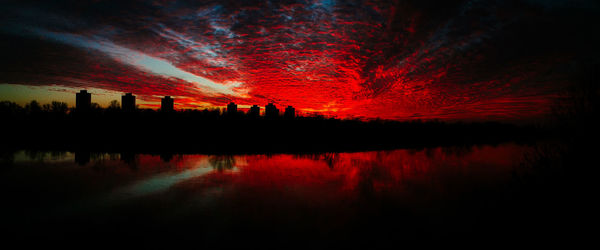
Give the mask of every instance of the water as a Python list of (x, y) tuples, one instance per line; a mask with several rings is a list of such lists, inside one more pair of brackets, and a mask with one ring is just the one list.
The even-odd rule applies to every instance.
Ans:
[(16, 152), (3, 159), (0, 178), (0, 193), (3, 198), (2, 221), (16, 233), (51, 235), (55, 239), (76, 233), (121, 232), (168, 236), (184, 234), (206, 241), (222, 241), (231, 237), (256, 240), (267, 234), (274, 239), (342, 240), (354, 237), (363, 237), (383, 240), (400, 239), (417, 236), (467, 232), (476, 230), (494, 199), (490, 198), (510, 184), (513, 172), (530, 147), (504, 143), (498, 146), (455, 147), (346, 153), (251, 155), (164, 155), (92, 154), (65, 152)]

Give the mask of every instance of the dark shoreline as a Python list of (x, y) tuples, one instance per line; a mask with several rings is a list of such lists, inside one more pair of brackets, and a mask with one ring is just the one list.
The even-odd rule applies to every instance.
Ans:
[(401, 149), (416, 149), (447, 146), (495, 145), (507, 142), (514, 142), (518, 144), (528, 144), (548, 137), (548, 131), (533, 127), (494, 122), (476, 123), (446, 123), (434, 121), (424, 122), (419, 121), (407, 122), (385, 121), (380, 120), (370, 121), (327, 119), (320, 117), (300, 117), (293, 119), (273, 119), (219, 116), (212, 117), (190, 112), (164, 113), (155, 112), (145, 113), (123, 113), (119, 112), (91, 115), (68, 114), (13, 117), (2, 124), (5, 135), (0, 144), (0, 149), (4, 151), (27, 150), (87, 152), (116, 152), (166, 154), (202, 153), (211, 154), (258, 154), (287, 153), (344, 152)]

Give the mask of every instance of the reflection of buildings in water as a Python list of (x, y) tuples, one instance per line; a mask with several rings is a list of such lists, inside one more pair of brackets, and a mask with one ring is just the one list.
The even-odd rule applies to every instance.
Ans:
[(162, 161), (166, 163), (170, 162), (173, 158), (173, 154), (171, 153), (161, 153), (163, 154), (159, 154), (161, 155), (159, 156)]
[(109, 159), (112, 161), (116, 161), (120, 159), (120, 154), (116, 153), (109, 153), (108, 156), (109, 154)]
[[(102, 153), (86, 151), (76, 151), (75, 154), (75, 161), (77, 164), (82, 166), (92, 162), (93, 162), (96, 166), (101, 165), (97, 163), (107, 160), (116, 160), (119, 158), (117, 154), (111, 153)], [(55, 156), (58, 157), (65, 157), (61, 155), (59, 156)], [(120, 158), (122, 159), (122, 155)]]
[(90, 162), (91, 158), (90, 152), (88, 151), (81, 151), (79, 152), (75, 152), (75, 161), (78, 165), (83, 166)]
[(58, 160), (62, 158), (65, 158), (66, 154), (66, 152), (64, 151), (50, 151), (50, 156), (52, 160)]
[[(215, 172), (223, 172), (229, 174), (231, 170), (237, 173), (230, 178), (245, 185), (255, 185), (296, 186), (306, 188), (332, 188), (344, 192), (351, 191), (365, 198), (383, 192), (397, 192), (407, 188), (412, 189), (443, 190), (444, 183), (460, 179), (468, 182), (475, 171), (478, 176), (484, 174), (492, 178), (499, 176), (503, 170), (497, 166), (509, 165), (523, 150), (512, 146), (503, 146), (497, 147), (487, 146), (470, 148), (461, 147), (414, 150), (399, 150), (341, 153), (322, 153), (293, 155), (289, 154), (261, 155), (179, 155), (163, 154), (159, 156), (139, 155), (131, 153), (121, 153), (119, 159), (131, 168), (139, 172), (151, 169), (176, 166), (180, 172), (195, 166), (204, 166)], [(76, 152), (75, 162), (81, 165), (88, 165), (90, 161), (99, 166), (110, 165), (100, 162), (94, 153), (84, 152)], [(106, 158), (114, 159), (114, 155), (102, 154)], [(40, 155), (30, 151), (29, 155)], [(489, 165), (494, 167), (480, 168)]]
[[(111, 175), (91, 175), (112, 182), (119, 176), (140, 180), (117, 191), (126, 199), (131, 194), (138, 196), (169, 190), (174, 192), (181, 188), (195, 192), (203, 192), (232, 185), (230, 190), (255, 190), (250, 195), (258, 194), (262, 196), (274, 191), (278, 196), (282, 192), (291, 192), (295, 195), (313, 196), (329, 201), (337, 197), (341, 200), (359, 198), (367, 202), (392, 195), (402, 195), (403, 199), (421, 199), (429, 197), (443, 197), (449, 191), (448, 187), (455, 187), (452, 191), (460, 192), (463, 184), (489, 182), (509, 176), (513, 160), (519, 160), (524, 149), (507, 145), (495, 147), (489, 146), (469, 149), (463, 148), (454, 149), (440, 148), (427, 151), (396, 150), (344, 153), (252, 155), (176, 155), (171, 156), (141, 155), (130, 153), (120, 153), (119, 160), (137, 169), (129, 171), (123, 163), (105, 161), (88, 152), (76, 152), (77, 163), (92, 162), (82, 169), (93, 169), (97, 166), (99, 171), (110, 171)], [(115, 155), (101, 154), (106, 159), (114, 159)], [(46, 156), (40, 164), (44, 164), (50, 160)], [(165, 157), (173, 157), (166, 163)], [(462, 153), (450, 153), (457, 150)], [(30, 155), (39, 155), (31, 151)], [(64, 157), (73, 156), (66, 153)]]
[(122, 161), (132, 169), (137, 169), (138, 156), (136, 154), (127, 152), (122, 152), (120, 155), (120, 157), (121, 161)]
[(25, 150), (25, 155), (30, 159), (36, 161), (43, 161), (46, 154), (46, 152), (34, 150)]
[(226, 170), (230, 170), (234, 168), (236, 162), (234, 156), (228, 155), (219, 155), (217, 156), (213, 156), (209, 158), (209, 163), (212, 165), (213, 169), (220, 171)]

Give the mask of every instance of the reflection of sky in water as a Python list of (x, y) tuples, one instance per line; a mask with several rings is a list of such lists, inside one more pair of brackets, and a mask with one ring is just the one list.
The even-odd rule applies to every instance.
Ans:
[[(234, 172), (238, 171), (233, 157), (211, 157), (209, 158), (202, 158), (201, 160), (189, 161), (184, 161), (185, 166), (181, 166), (183, 170), (166, 172), (162, 172), (146, 177), (141, 180), (135, 181), (132, 183), (115, 188), (107, 194), (97, 196), (91, 200), (87, 200), (79, 205), (86, 206), (111, 206), (129, 202), (132, 200), (161, 193), (180, 183), (217, 171), (223, 172), (223, 165), (227, 165), (226, 171), (230, 172)], [(213, 193), (219, 190), (212, 190)]]
[(80, 213), (87, 214), (132, 206), (151, 206), (183, 214), (195, 212), (197, 208), (211, 209), (222, 204), (230, 204), (234, 207), (254, 206), (259, 211), (279, 202), (298, 201), (298, 204), (329, 204), (333, 207), (347, 205), (347, 201), (355, 201), (384, 194), (415, 200), (431, 200), (448, 196), (453, 192), (460, 195), (471, 186), (480, 186), (494, 183), (503, 178), (509, 178), (515, 164), (528, 147), (507, 144), (498, 146), (435, 148), (420, 150), (397, 150), (345, 153), (253, 155), (226, 156), (222, 155), (174, 155), (170, 157), (143, 154), (130, 157), (114, 154), (91, 154), (89, 164), (77, 165), (74, 153), (53, 153), (16, 152), (14, 165), (6, 169), (3, 178), (8, 190), (24, 187), (33, 190), (41, 197), (54, 197), (51, 204), (44, 204), (53, 211), (65, 216)]
[[(188, 169), (182, 172), (172, 173), (164, 173), (158, 174), (124, 187), (116, 189), (110, 196), (114, 198), (133, 198), (141, 196), (148, 195), (168, 190), (169, 188), (178, 183), (207, 174), (215, 170), (216, 166), (206, 159), (202, 161), (198, 162), (196, 166), (192, 166)], [(235, 172), (235, 168), (231, 170)]]

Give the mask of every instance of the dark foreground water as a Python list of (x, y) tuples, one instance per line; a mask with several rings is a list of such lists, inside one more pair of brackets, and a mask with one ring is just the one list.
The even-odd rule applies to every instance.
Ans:
[(469, 235), (486, 236), (485, 229), (496, 234), (506, 229), (495, 209), (502, 201), (497, 199), (497, 194), (509, 186), (515, 169), (530, 147), (511, 144), (497, 146), (456, 147), (347, 153), (252, 155), (175, 155), (77, 154), (69, 152), (19, 152), (4, 157), (0, 171), (1, 218), (6, 237), (65, 241), (82, 240), (103, 243), (124, 240), (146, 245), (156, 243), (229, 244), (364, 244), (368, 246), (401, 242), (416, 239), (436, 239), (441, 240)]

